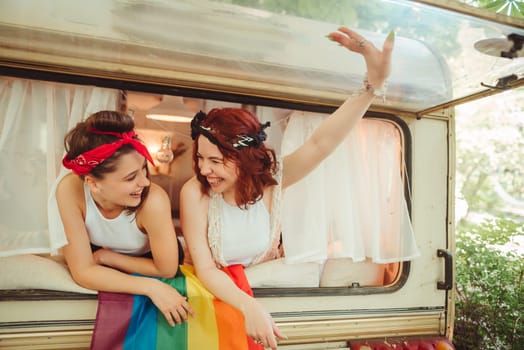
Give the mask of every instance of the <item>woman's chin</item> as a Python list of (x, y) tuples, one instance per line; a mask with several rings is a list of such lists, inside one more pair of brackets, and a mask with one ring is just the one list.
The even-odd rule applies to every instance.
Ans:
[(129, 207), (136, 207), (140, 204), (142, 199), (141, 197), (135, 198), (135, 196), (130, 196), (132, 197), (131, 199), (127, 201), (126, 206)]

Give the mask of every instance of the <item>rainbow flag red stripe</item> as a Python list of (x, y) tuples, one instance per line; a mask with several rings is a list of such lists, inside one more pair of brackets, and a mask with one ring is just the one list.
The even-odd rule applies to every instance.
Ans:
[[(119, 293), (100, 292), (98, 298), (98, 308), (92, 340), (91, 349), (98, 350), (114, 349), (119, 350), (158, 350), (165, 349), (188, 350), (263, 350), (262, 346), (254, 344), (251, 338), (246, 335), (243, 315), (238, 310), (216, 298), (206, 289), (196, 277), (192, 266), (183, 265), (175, 278), (161, 280), (177, 289), (181, 295), (186, 296), (197, 316), (189, 318), (187, 322), (171, 327), (149, 298), (144, 296)], [(253, 295), (241, 264), (222, 268), (242, 290), (249, 294)]]

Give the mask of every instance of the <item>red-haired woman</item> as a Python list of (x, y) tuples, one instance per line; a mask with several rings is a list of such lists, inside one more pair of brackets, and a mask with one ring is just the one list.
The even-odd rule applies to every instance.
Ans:
[(367, 66), (367, 75), (361, 94), (349, 98), (322, 124), (308, 141), (293, 153), (278, 161), (274, 151), (265, 147), (265, 129), (269, 124), (261, 124), (255, 116), (243, 109), (213, 109), (207, 115), (201, 112), (196, 115), (191, 125), (194, 142), (194, 165), (197, 176), (191, 179), (183, 186), (181, 194), (181, 216), (182, 228), (197, 275), (205, 286), (218, 298), (239, 310), (243, 313), (247, 333), (257, 345), (274, 349), (278, 346), (276, 339), (283, 337), (268, 313), (250, 294), (250, 290), (236, 284), (229, 276), (228, 268), (232, 266), (248, 266), (274, 257), (279, 237), (277, 215), (281, 191), (301, 179), (311, 171), (340, 144), (352, 127), (358, 122), (382, 88), (390, 71), (390, 60), (394, 39), (393, 32), (388, 36), (381, 51), (354, 31), (341, 27), (338, 32), (329, 33), (328, 37), (351, 51), (362, 54)]

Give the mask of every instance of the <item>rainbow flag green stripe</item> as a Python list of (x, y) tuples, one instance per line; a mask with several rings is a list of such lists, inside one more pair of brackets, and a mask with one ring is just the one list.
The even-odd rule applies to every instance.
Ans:
[[(255, 345), (245, 332), (243, 315), (239, 311), (227, 304), (217, 299), (207, 290), (195, 276), (192, 266), (183, 265), (175, 278), (161, 280), (177, 289), (181, 295), (186, 296), (196, 315), (184, 323), (171, 327), (149, 298), (144, 296), (119, 293), (100, 292), (97, 316), (91, 345), (91, 349), (139, 350), (157, 350), (166, 349), (189, 350), (256, 350), (263, 349), (260, 345)], [(223, 269), (235, 282), (243, 290), (252, 295), (250, 288), (241, 265), (235, 265)]]

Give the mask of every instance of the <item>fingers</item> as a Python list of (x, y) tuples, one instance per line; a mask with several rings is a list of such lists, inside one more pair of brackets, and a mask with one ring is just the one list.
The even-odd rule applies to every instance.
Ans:
[[(184, 315), (185, 315), (184, 319), (187, 320), (187, 314), (191, 315), (193, 318), (195, 315), (195, 313), (191, 307), (187, 300), (187, 297), (184, 297), (184, 299), (180, 306)], [(181, 314), (182, 316), (182, 313)]]
[(264, 347), (273, 349), (277, 349), (277, 338), (280, 339), (287, 339), (287, 337), (281, 333), (281, 332), (273, 321), (272, 322), (272, 328), (273, 334), (268, 336), (257, 336), (253, 337), (255, 344), (259, 344), (264, 346)]
[(184, 312), (182, 312), (177, 309), (176, 311), (172, 312), (170, 312), (170, 315), (174, 321), (175, 324), (180, 324), (184, 321), (183, 320), (187, 319), (187, 315), (183, 316)]
[(174, 326), (176, 324), (180, 324), (188, 321), (188, 315), (195, 316), (195, 313), (186, 300), (180, 304), (175, 306), (173, 310), (167, 310), (162, 312), (167, 321), (170, 326)]
[(393, 49), (395, 38), (395, 34), (394, 30), (391, 30), (386, 39), (383, 46), (383, 50), (384, 58), (387, 60), (389, 60)]
[[(361, 35), (355, 31), (343, 26), (338, 28), (338, 32), (333, 32), (327, 35), (328, 38), (353, 51), (362, 53), (366, 52), (368, 48), (374, 48), (374, 45)], [(384, 43), (383, 48), (384, 58), (389, 60), (391, 53), (393, 49), (395, 36), (395, 32), (391, 30)]]
[(372, 42), (368, 41), (360, 34), (346, 27), (339, 27), (337, 32), (330, 33), (327, 37), (345, 47), (349, 50), (363, 55), (366, 65), (367, 75), (367, 79), (370, 85), (376, 90), (381, 89), (390, 73), (391, 67), (391, 59), (395, 37), (394, 31), (390, 32), (385, 41), (381, 50), (374, 46)]
[(186, 311), (193, 317), (195, 317), (196, 313), (195, 312), (192, 308), (187, 300), (187, 296), (183, 305)]
[(346, 27), (339, 27), (338, 32), (334, 32), (327, 35), (329, 39), (339, 43), (339, 45), (343, 46), (352, 51), (362, 53), (368, 48), (373, 46), (373, 44), (367, 41), (363, 36), (352, 30)]
[(273, 321), (272, 327), (273, 329), (273, 333), (277, 338), (282, 339), (288, 339), (288, 337), (284, 335), (276, 325)]
[(366, 42), (365, 38), (356, 32), (346, 27), (339, 27), (338, 30), (343, 33), (347, 35), (347, 36), (352, 42), (357, 44), (361, 47), (363, 47), (365, 42)]
[(264, 341), (264, 346), (267, 347), (271, 348), (272, 350), (276, 350), (277, 348), (277, 342), (275, 337), (274, 336), (270, 336), (265, 343)]
[(186, 302), (183, 306), (186, 311), (191, 317), (195, 317), (195, 313), (189, 304), (189, 303)]
[(269, 348), (273, 350), (277, 350), (277, 343), (275, 337), (271, 337), (273, 336), (269, 337), (266, 337), (254, 338), (254, 343), (257, 344), (261, 345), (265, 348)]
[(172, 327), (175, 326), (175, 321), (171, 313), (167, 311), (161, 311), (169, 325)]
[(342, 34), (338, 32), (334, 32), (327, 35), (329, 39), (336, 42), (341, 46), (345, 47), (350, 50), (361, 53), (366, 45), (366, 40), (362, 37), (351, 37)]
[(185, 321), (187, 320), (187, 315), (185, 312), (177, 310), (173, 311), (161, 311), (164, 316), (166, 320), (171, 327), (175, 326), (175, 324), (180, 324)]

